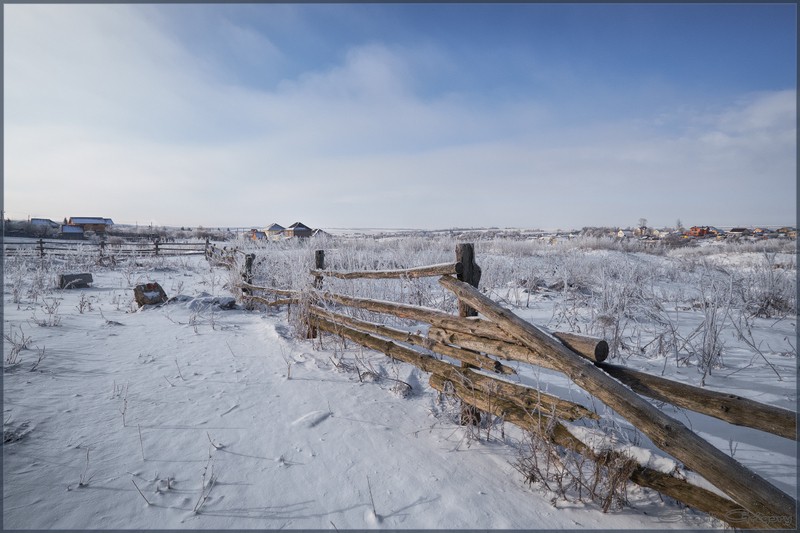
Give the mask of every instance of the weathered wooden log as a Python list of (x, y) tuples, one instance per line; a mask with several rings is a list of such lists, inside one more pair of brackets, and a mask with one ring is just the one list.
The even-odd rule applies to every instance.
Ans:
[(312, 315), (309, 320), (318, 328), (349, 339), (361, 345), (381, 352), (391, 357), (413, 365), (427, 372), (434, 372), (451, 380), (461, 383), (467, 383), (484, 390), (497, 390), (498, 396), (506, 393), (515, 399), (506, 401), (538, 411), (542, 410), (548, 413), (553, 412), (564, 419), (575, 420), (581, 418), (594, 418), (595, 414), (582, 406), (524, 386), (502, 381), (487, 375), (468, 369), (460, 368), (420, 352), (328, 320), (317, 315)]
[(767, 405), (735, 395), (717, 392), (685, 384), (616, 365), (605, 363), (595, 365), (628, 386), (637, 393), (648, 397), (723, 420), (735, 425), (749, 427), (781, 436), (788, 439), (797, 440), (797, 413), (784, 409)]
[(89, 284), (93, 283), (93, 278), (91, 273), (81, 273), (79, 274), (60, 274), (58, 280), (58, 285), (60, 289), (83, 288), (89, 287)]
[(242, 287), (251, 290), (259, 290), (282, 296), (293, 297), (299, 297), (301, 291), (297, 290), (279, 289), (271, 287), (259, 286), (254, 285), (250, 283), (242, 282)]
[(329, 320), (334, 323), (341, 324), (395, 340), (423, 347), (436, 353), (469, 363), (477, 367), (504, 374), (515, 374), (514, 369), (482, 354), (460, 349), (428, 338), (421, 335), (395, 329), (384, 325), (367, 322), (326, 310), (312, 304), (309, 308), (309, 313)]
[[(525, 346), (518, 342), (510, 342), (514, 339), (507, 335), (505, 340), (498, 340), (434, 326), (430, 328), (428, 334), (430, 338), (512, 360), (519, 360), (523, 357), (527, 363), (532, 356), (542, 362), (537, 365), (552, 369), (553, 366), (544, 355)], [(582, 335), (563, 332), (552, 332), (553, 336), (560, 340), (563, 344), (582, 356), (593, 361), (602, 361), (606, 359), (608, 354), (608, 344), (604, 340)]]
[[(596, 461), (602, 457), (572, 434), (561, 422), (548, 416), (546, 411), (530, 412), (508, 400), (489, 395), (484, 392), (466, 387), (458, 382), (433, 373), (430, 378), (431, 386), (442, 393), (447, 392), (447, 383), (452, 384), (454, 392), (465, 402), (500, 417), (504, 420), (534, 433), (544, 439)], [(738, 528), (767, 528), (764, 517), (753, 515), (734, 502), (715, 493), (692, 484), (675, 476), (649, 468), (645, 465), (638, 465), (632, 473), (629, 479), (640, 486), (650, 488), (728, 523)], [(603, 454), (604, 459), (615, 458), (626, 459), (619, 453), (614, 451)]]
[(432, 277), (451, 274), (458, 274), (462, 268), (460, 263), (447, 263), (435, 265), (403, 269), (354, 271), (346, 272), (316, 269), (310, 271), (311, 275), (318, 277), (333, 277), (341, 279), (384, 279), (407, 278)]
[(269, 300), (260, 296), (252, 295), (243, 295), (243, 299), (247, 301), (252, 301), (256, 302), (261, 303), (268, 306), (272, 306), (289, 305), (299, 303), (300, 299), (298, 298), (286, 298), (273, 300)]
[(700, 474), (731, 498), (753, 514), (776, 517), (789, 521), (793, 528), (796, 524), (796, 501), (697, 435), (679, 421), (666, 415), (625, 386), (566, 347), (551, 336), (502, 307), (472, 287), (451, 277), (445, 276), (439, 279), (442, 284), (528, 347), (538, 349), (574, 382), (599, 399), (637, 427), (657, 446)]

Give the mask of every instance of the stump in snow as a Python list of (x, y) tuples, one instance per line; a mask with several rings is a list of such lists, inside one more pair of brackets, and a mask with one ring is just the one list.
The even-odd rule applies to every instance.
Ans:
[(90, 286), (88, 285), (94, 281), (91, 273), (81, 273), (79, 274), (63, 274), (59, 275), (58, 287), (62, 289), (79, 288), (85, 288)]
[(153, 305), (166, 302), (168, 298), (162, 287), (155, 282), (139, 285), (134, 288), (134, 294), (135, 300), (139, 307), (146, 305)]

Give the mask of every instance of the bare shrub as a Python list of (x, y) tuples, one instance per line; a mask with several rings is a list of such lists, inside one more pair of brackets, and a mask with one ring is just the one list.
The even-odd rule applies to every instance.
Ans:
[(11, 348), (5, 359), (6, 365), (11, 366), (17, 365), (20, 361), (19, 357), (21, 352), (28, 349), (32, 341), (31, 337), (26, 336), (21, 326), (17, 327), (19, 332), (15, 331), (13, 324), (8, 333), (4, 333), (4, 338), (9, 344)]
[(526, 433), (518, 451), (518, 456), (513, 465), (516, 470), (522, 474), (529, 485), (537, 485), (556, 496), (550, 501), (555, 505), (558, 499), (578, 501), (591, 501), (600, 505), (603, 512), (620, 509), (628, 504), (627, 491), (628, 480), (639, 463), (622, 453), (607, 449), (595, 454), (592, 458), (555, 444), (551, 438), (557, 422), (557, 418), (533, 416), (536, 428)]

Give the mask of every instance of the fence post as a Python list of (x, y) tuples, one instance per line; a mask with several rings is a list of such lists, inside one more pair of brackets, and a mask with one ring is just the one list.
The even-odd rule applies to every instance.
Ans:
[(205, 237), (205, 255), (207, 260), (211, 260), (211, 251), (209, 237)]
[[(325, 257), (324, 250), (316, 250), (314, 256), (314, 261), (315, 269), (320, 270), (325, 269)], [(306, 320), (308, 320), (307, 327), (306, 338), (311, 339), (318, 337), (318, 329), (310, 323), (310, 313), (307, 312)], [(324, 277), (315, 275), (312, 285), (313, 289), (321, 289)]]
[(44, 257), (44, 245), (43, 240), (41, 237), (38, 241), (39, 251), (40, 255), (40, 259)]
[[(456, 262), (461, 263), (461, 273), (457, 275), (457, 279), (477, 288), (481, 277), (482, 272), (479, 266), (475, 262), (474, 247), (474, 243), (459, 243), (456, 247)], [(461, 425), (479, 425), (481, 418), (480, 412), (477, 408), (462, 402), (460, 421)], [(478, 312), (460, 299), (458, 302), (458, 316), (464, 318), (474, 316), (478, 316)], [(465, 368), (478, 368), (474, 366), (463, 362), (460, 365)]]
[[(246, 254), (245, 259), (244, 270), (242, 274), (242, 278), (244, 282), (251, 285), (253, 280), (252, 269), (255, 257), (255, 254)], [(249, 288), (243, 287), (242, 290), (242, 295), (244, 296), (250, 294), (251, 290)]]
[[(324, 270), (325, 266), (325, 254), (324, 250), (315, 250), (315, 270)], [(316, 289), (321, 289), (323, 281), (323, 276), (315, 276), (313, 287)]]
[(155, 254), (157, 257), (159, 254), (159, 241), (157, 238), (154, 242)]

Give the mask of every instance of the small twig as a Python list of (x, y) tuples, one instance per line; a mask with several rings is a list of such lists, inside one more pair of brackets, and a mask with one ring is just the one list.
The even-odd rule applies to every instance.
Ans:
[(182, 379), (180, 380), (186, 381), (184, 377), (183, 377), (179, 367), (177, 358), (176, 356), (175, 361), (176, 367), (178, 371), (179, 375), (179, 377)]
[(207, 436), (210, 443), (215, 449), (219, 450), (224, 448), (224, 445), (214, 443), (210, 436), (208, 432), (207, 431)]
[(170, 387), (174, 387), (175, 385), (170, 382), (166, 376), (161, 376), (167, 381), (170, 386)]
[(131, 479), (132, 482), (136, 488), (139, 493), (146, 502), (148, 506), (152, 504), (147, 500), (147, 499), (133, 479)]
[(373, 513), (377, 516), (377, 510), (376, 512), (373, 496), (369, 479), (367, 475), (367, 480), (370, 498), (372, 506)]
[(141, 429), (140, 425), (137, 424), (138, 431), (140, 443), (140, 446), (143, 460), (146, 461), (143, 445), (143, 441), (142, 436)]

